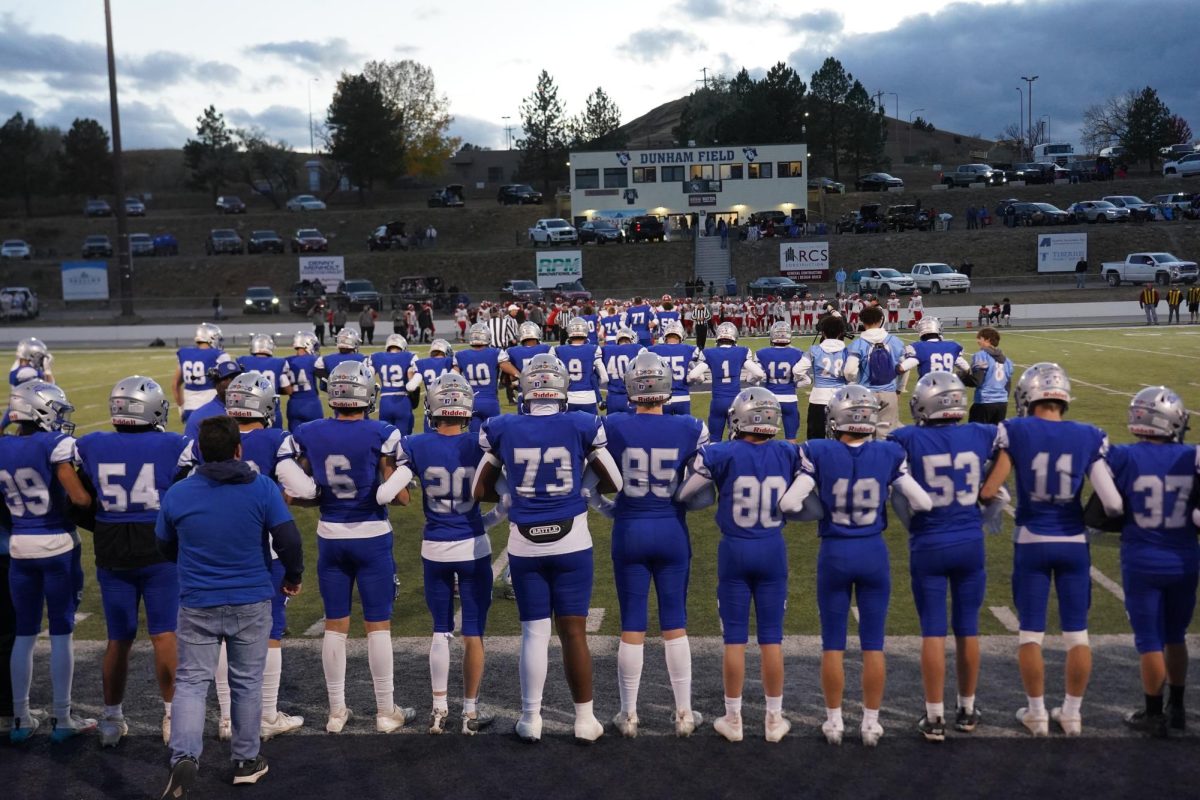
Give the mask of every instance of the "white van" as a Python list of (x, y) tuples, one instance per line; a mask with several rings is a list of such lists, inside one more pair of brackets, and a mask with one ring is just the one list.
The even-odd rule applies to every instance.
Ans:
[(1033, 146), (1032, 161), (1037, 162), (1053, 162), (1063, 166), (1075, 159), (1075, 150), (1073, 145), (1068, 143), (1046, 143)]

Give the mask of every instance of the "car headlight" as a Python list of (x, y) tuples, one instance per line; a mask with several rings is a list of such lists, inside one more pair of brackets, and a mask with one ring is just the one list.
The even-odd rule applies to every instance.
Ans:
[(244, 301), (245, 305), (253, 305), (253, 300), (247, 297)]
[(277, 297), (273, 297), (271, 301), (273, 305), (278, 305), (280, 301)]

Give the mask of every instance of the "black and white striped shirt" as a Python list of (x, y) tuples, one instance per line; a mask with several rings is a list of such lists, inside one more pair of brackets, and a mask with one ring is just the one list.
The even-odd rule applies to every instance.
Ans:
[(506, 315), (502, 317), (489, 319), (487, 322), (491, 335), (492, 346), (504, 348), (517, 344), (517, 339), (519, 328), (516, 318)]

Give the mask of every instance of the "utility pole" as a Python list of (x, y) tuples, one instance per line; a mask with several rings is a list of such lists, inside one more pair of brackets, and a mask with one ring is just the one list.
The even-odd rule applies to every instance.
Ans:
[(703, 78), (702, 81), (697, 81), (703, 83), (704, 88), (707, 89), (707, 67), (701, 68)]
[(1022, 158), (1025, 158), (1024, 147), (1024, 91), (1019, 85), (1016, 89), (1019, 93), (1019, 120), (1018, 135), (1019, 139), (1018, 144)]
[(129, 319), (134, 317), (132, 266), (127, 226), (120, 126), (116, 81), (116, 71), (112, 32), (110, 0), (105, 0), (104, 4), (112, 136), (115, 204), (118, 243), (117, 250), (117, 260), (121, 306), (121, 317)]
[(1034, 119), (1032, 113), (1032, 83), (1038, 79), (1038, 74), (1031, 77), (1022, 76), (1021, 79), (1026, 81), (1028, 89), (1027, 95), (1028, 111), (1027, 117), (1029, 128), (1030, 156), (1032, 159), (1033, 137), (1033, 123)]
[(512, 150), (511, 143), (511, 135), (512, 127), (508, 120), (512, 119), (510, 115), (503, 115), (501, 120), (504, 120), (504, 128), (506, 135), (506, 147), (508, 150)]

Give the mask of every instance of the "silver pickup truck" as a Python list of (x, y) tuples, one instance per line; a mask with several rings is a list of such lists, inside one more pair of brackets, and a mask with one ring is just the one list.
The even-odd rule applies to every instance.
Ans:
[(948, 187), (965, 187), (975, 183), (980, 183), (986, 185), (1002, 185), (1007, 183), (1007, 176), (1003, 170), (997, 170), (986, 164), (967, 164), (958, 166), (954, 171), (943, 173), (942, 182)]
[(1141, 252), (1129, 254), (1124, 262), (1103, 262), (1101, 266), (1101, 275), (1110, 286), (1116, 287), (1124, 283), (1141, 284), (1151, 282), (1164, 286), (1173, 283), (1195, 283), (1200, 276), (1200, 269), (1195, 261), (1185, 261), (1168, 252)]

